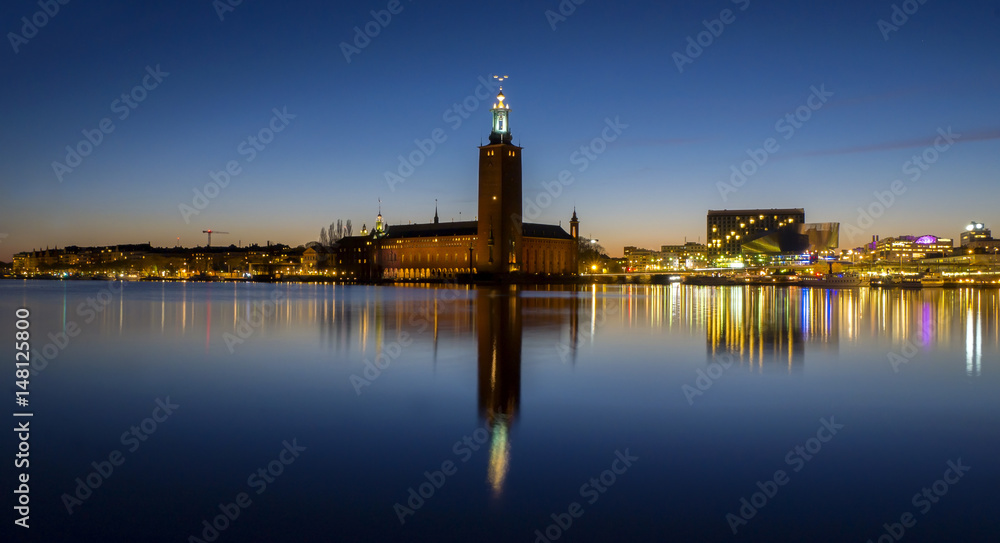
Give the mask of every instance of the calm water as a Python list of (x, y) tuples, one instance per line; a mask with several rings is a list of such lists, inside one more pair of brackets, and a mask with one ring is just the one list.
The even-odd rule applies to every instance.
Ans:
[[(612, 286), (551, 289), (390, 288), (354, 286), (0, 281), (0, 332), (13, 337), (15, 308), (29, 307), (36, 369), (31, 382), (31, 499), (30, 536), (41, 541), (319, 541), (730, 541), (890, 541), (887, 529), (909, 541), (994, 541), (1000, 527), (1000, 399), (998, 290), (809, 290), (767, 287)], [(7, 459), (2, 477), (12, 489), (15, 470)], [(96, 489), (76, 488), (89, 477)], [(17, 391), (9, 374), (5, 390)], [(8, 434), (8, 455), (17, 448)]]

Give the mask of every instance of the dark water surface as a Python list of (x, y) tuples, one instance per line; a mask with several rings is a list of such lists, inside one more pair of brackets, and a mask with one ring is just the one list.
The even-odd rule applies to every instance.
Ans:
[[(995, 541), (1000, 530), (1000, 399), (998, 290), (812, 290), (766, 287), (612, 286), (518, 290), (430, 287), (2, 281), (0, 285), (0, 334), (8, 337), (5, 357), (14, 358), (14, 309), (29, 307), (35, 372), (30, 383), (30, 520), (29, 541), (72, 541), (839, 541), (906, 541)], [(9, 512), (14, 502), (16, 436), (8, 432), (4, 471)], [(16, 388), (11, 364), (5, 387), (12, 414)], [(76, 488), (89, 477), (98, 488)]]

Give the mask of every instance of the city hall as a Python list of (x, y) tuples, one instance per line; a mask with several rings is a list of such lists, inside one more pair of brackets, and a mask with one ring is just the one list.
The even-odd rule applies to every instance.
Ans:
[(492, 110), (492, 125), (488, 144), (479, 147), (478, 196), (478, 214), (475, 221), (440, 222), (436, 208), (433, 222), (421, 224), (386, 225), (380, 210), (372, 230), (363, 230), (360, 235), (341, 239), (335, 247), (333, 265), (360, 280), (441, 280), (465, 276), (500, 279), (533, 276), (571, 275), (577, 273), (577, 247), (579, 235), (579, 222), (574, 209), (570, 222), (570, 233), (557, 225), (522, 222), (522, 147), (512, 144), (509, 117), (510, 111), (501, 87)]

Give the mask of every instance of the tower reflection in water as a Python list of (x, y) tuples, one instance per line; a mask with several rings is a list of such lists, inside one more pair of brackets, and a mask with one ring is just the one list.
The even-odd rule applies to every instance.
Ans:
[(479, 415), (484, 418), (492, 433), (490, 447), (488, 479), (496, 497), (501, 494), (508, 469), (510, 454), (509, 430), (517, 414), (520, 401), (521, 381), (522, 319), (521, 298), (517, 289), (512, 287), (508, 289), (485, 289), (477, 291), (476, 302), (476, 313), (478, 368), (478, 399)]
[[(477, 342), (478, 388), (478, 408), (480, 417), (491, 431), (488, 480), (496, 497), (501, 495), (509, 467), (511, 454), (510, 430), (519, 413), (521, 390), (522, 349), (524, 329), (546, 345), (552, 345), (560, 339), (568, 326), (569, 349), (575, 353), (579, 315), (579, 299), (575, 291), (555, 293), (545, 296), (534, 296), (513, 286), (499, 288), (477, 289), (475, 302)], [(528, 307), (528, 317), (522, 309)]]

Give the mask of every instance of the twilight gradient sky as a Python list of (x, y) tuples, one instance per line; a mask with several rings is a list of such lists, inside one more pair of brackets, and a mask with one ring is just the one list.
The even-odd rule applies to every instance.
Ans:
[[(584, 234), (597, 237), (613, 256), (625, 245), (658, 246), (704, 238), (706, 209), (804, 206), (808, 222), (842, 222), (841, 246), (857, 246), (869, 235), (931, 234), (955, 237), (972, 218), (1000, 230), (1000, 61), (1000, 4), (997, 0), (927, 1), (886, 41), (877, 21), (892, 18), (894, 1), (863, 0), (828, 2), (732, 0), (646, 2), (587, 0), (553, 30), (545, 12), (559, 9), (559, 0), (517, 0), (495, 3), (402, 1), (403, 8), (349, 64), (340, 48), (389, 1), (244, 1), (220, 19), (211, 0), (69, 2), (15, 53), (11, 38), (39, 8), (35, 0), (9, 0), (0, 7), (6, 49), (1, 51), (3, 123), (0, 129), (0, 260), (9, 261), (13, 252), (54, 246), (152, 242), (158, 246), (204, 244), (203, 228), (232, 232), (215, 243), (276, 241), (296, 245), (317, 239), (320, 228), (338, 218), (372, 226), (379, 201), (389, 224), (430, 221), (438, 198), (442, 220), (472, 219), (476, 212), (477, 145), (489, 132), (491, 101), (479, 105), (459, 126), (446, 111), (475, 93), (480, 77), (504, 73), (515, 142), (524, 146), (524, 196), (531, 199), (569, 168), (575, 179), (536, 220), (566, 225), (575, 204)], [(241, 173), (188, 224), (177, 209), (231, 160), (239, 162)], [(51, 165), (107, 117), (115, 129), (60, 183)], [(717, 185), (771, 136), (780, 146), (740, 189), (723, 200)], [(736, 19), (681, 73), (672, 57), (726, 8)], [(851, 242), (842, 231), (897, 178), (908, 188), (887, 211)], [(404, 183), (390, 190), (384, 176), (437, 128), (447, 137)], [(908, 162), (949, 126), (961, 137), (917, 180), (903, 170)], [(157, 65), (169, 75), (124, 119), (113, 103)], [(275, 107), (297, 116), (249, 162), (238, 146), (269, 124)], [(582, 172), (573, 154), (601, 133), (609, 117), (629, 126)], [(807, 102), (813, 85), (834, 93), (790, 138), (775, 123)]]

